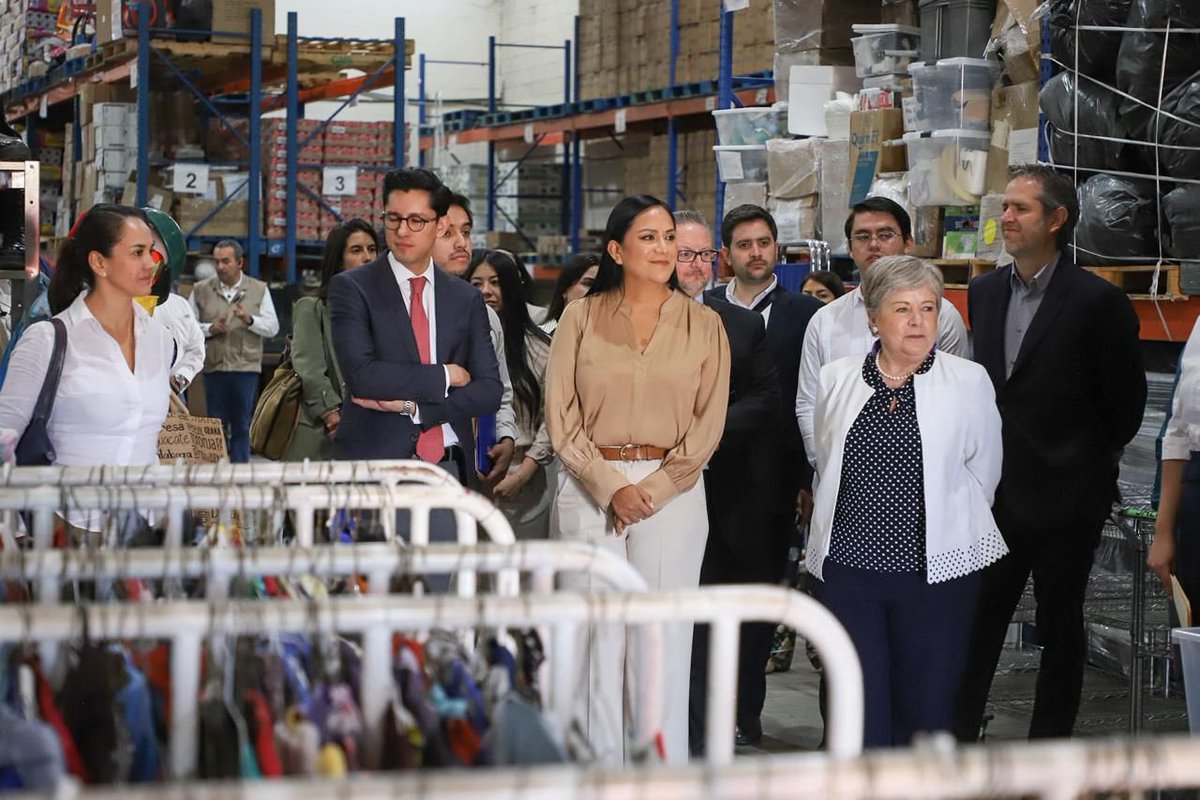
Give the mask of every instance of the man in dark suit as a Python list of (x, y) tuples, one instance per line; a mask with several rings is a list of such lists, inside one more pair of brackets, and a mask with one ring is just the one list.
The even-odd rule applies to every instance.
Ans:
[(383, 220), (389, 252), (368, 265), (340, 273), (331, 280), (329, 290), (333, 344), (346, 381), (348, 397), (334, 443), (335, 459), (419, 459), (440, 464), (465, 483), (474, 473), (472, 418), (495, 413), (501, 402), (502, 387), (481, 293), (465, 282), (448, 276), (433, 265), (430, 253), (443, 226), (451, 195), (435, 174), (425, 169), (409, 168), (390, 171), (384, 179), (385, 209)]
[(1072, 181), (1044, 166), (1016, 167), (1005, 194), (1002, 227), (1006, 249), (1016, 262), (973, 280), (969, 288), (968, 311), (974, 334), (974, 356), (991, 374), (1003, 423), (1004, 463), (992, 512), (1011, 552), (985, 570), (967, 666), (959, 693), (955, 733), (963, 741), (977, 740), (988, 693), (1008, 626), (1030, 572), (1034, 579), (1037, 637), (1043, 649), (1030, 730), (1030, 738), (1070, 737), (1080, 701), (1086, 653), (1083, 607), (1086, 586), (1102, 528), (1117, 497), (1116, 482), (1122, 450), (1140, 428), (1147, 392), (1135, 311), (1122, 290), (1075, 265), (1066, 253), (1078, 215), (1078, 201)]
[[(813, 298), (783, 290), (774, 274), (778, 259), (776, 221), (762, 208), (745, 204), (728, 212), (721, 226), (724, 253), (736, 276), (729, 285), (706, 292), (702, 299), (723, 317), (731, 347), (731, 402), (724, 438), (706, 473), (709, 501), (710, 533), (701, 583), (777, 583), (785, 576), (788, 545), (793, 533), (799, 490), (811, 482), (811, 473), (791, 410), (796, 391), (801, 346), (809, 320), (823, 305)], [(765, 673), (774, 625), (743, 626), (737, 723), (739, 743), (754, 744), (762, 737), (760, 717), (765, 697)], [(711, 253), (711, 235), (702, 224), (684, 223), (677, 228), (681, 251), (695, 249), (684, 245), (697, 227), (707, 238), (703, 248)], [(693, 667), (693, 688), (702, 691), (704, 674)], [(767, 389), (768, 366), (773, 367), (775, 391)], [(745, 320), (747, 310), (762, 322), (751, 327)], [(706, 638), (695, 639), (706, 657)]]

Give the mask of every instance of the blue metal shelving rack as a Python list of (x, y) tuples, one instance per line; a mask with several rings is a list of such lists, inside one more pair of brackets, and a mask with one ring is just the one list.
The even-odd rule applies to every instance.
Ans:
[[(148, 197), (150, 78), (154, 58), (162, 62), (182, 85), (196, 96), (207, 111), (224, 124), (248, 149), (246, 161), (221, 162), (217, 165), (247, 167), (249, 179), (243, 186), (248, 194), (249, 233), (243, 242), (249, 274), (256, 277), (260, 274), (260, 257), (265, 250), (261, 232), (260, 192), (256, 188), (261, 186), (260, 111), (262, 100), (262, 20), (260, 9), (250, 9), (250, 33), (201, 31), (150, 28), (151, 5), (142, 1), (138, 7), (137, 96), (137, 123), (138, 137), (136, 203), (144, 207)], [(165, 34), (192, 34), (204, 36), (216, 33), (226, 37), (247, 38), (250, 42), (250, 89), (245, 102), (249, 125), (247, 136), (243, 136), (221, 109), (164, 53), (151, 47), (151, 36)], [(193, 241), (208, 238), (194, 235), (241, 192), (241, 188), (223, 200), (184, 236)]]

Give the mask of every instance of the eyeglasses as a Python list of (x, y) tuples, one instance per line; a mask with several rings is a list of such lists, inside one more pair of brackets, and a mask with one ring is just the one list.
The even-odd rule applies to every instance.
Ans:
[(718, 257), (718, 250), (711, 249), (700, 251), (695, 251), (680, 249), (677, 255), (678, 262), (683, 263), (690, 263), (698, 258), (702, 261), (711, 263)]
[(393, 213), (385, 213), (380, 215), (385, 227), (389, 230), (395, 231), (400, 229), (402, 223), (406, 223), (410, 231), (414, 233), (420, 232), (426, 225), (436, 220), (427, 219), (417, 215), (410, 215), (406, 217)]
[(885, 229), (874, 233), (868, 232), (862, 232), (851, 235), (851, 238), (854, 242), (865, 245), (870, 243), (873, 239), (877, 241), (881, 244), (888, 244), (901, 235), (897, 232), (889, 229)]

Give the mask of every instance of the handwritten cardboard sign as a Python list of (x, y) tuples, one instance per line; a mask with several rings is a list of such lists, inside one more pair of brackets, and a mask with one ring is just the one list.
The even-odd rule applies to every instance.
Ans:
[(179, 459), (188, 464), (215, 463), (227, 457), (226, 443), (221, 421), (217, 419), (170, 413), (164, 422), (158, 438), (158, 455), (162, 463), (174, 463)]

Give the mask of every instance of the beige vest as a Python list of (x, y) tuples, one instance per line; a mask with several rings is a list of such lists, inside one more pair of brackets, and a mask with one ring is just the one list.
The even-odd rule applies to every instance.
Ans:
[[(263, 342), (261, 335), (252, 332), (232, 311), (233, 306), (222, 295), (218, 276), (196, 283), (191, 294), (195, 298), (200, 323), (209, 324), (223, 318), (228, 326), (224, 334), (206, 338), (205, 372), (260, 372), (262, 368)], [(243, 274), (240, 290), (243, 294), (240, 304), (252, 315), (259, 314), (267, 288), (266, 283)]]

